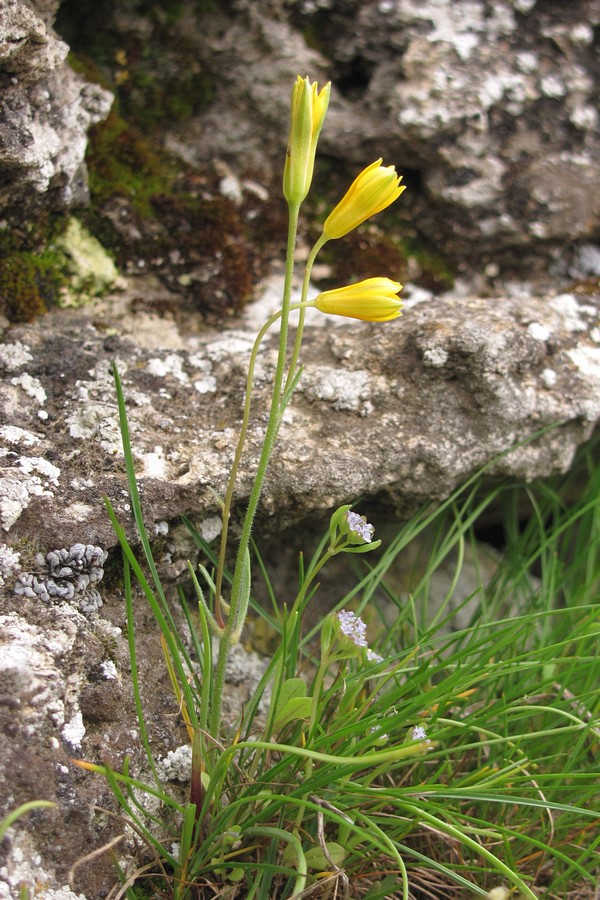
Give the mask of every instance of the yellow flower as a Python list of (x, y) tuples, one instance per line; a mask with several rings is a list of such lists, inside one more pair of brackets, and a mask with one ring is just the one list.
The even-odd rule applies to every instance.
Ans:
[(397, 295), (402, 288), (400, 284), (384, 277), (375, 277), (337, 289), (322, 292), (312, 303), (320, 312), (376, 322), (392, 320), (401, 314), (402, 302)]
[(288, 203), (300, 204), (308, 193), (312, 179), (317, 142), (328, 108), (331, 86), (329, 82), (319, 93), (317, 82), (311, 84), (308, 77), (304, 79), (298, 76), (292, 91), (291, 106), (291, 123), (283, 179), (283, 192)]
[(406, 187), (400, 186), (401, 176), (398, 176), (394, 166), (383, 167), (381, 158), (362, 171), (354, 181), (345, 195), (329, 215), (323, 226), (323, 233), (326, 239), (337, 239), (347, 234), (367, 219), (386, 208), (397, 199)]

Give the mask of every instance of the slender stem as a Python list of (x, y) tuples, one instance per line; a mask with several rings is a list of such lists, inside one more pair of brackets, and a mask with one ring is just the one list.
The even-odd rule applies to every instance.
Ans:
[[(251, 408), (251, 395), (255, 366), (260, 345), (270, 327), (283, 315), (281, 309), (266, 321), (258, 334), (252, 349), (248, 370), (243, 418), (237, 445), (230, 473), (222, 512), (223, 522), (214, 591), (215, 595), (223, 605), (222, 584), (224, 576), (226, 550), (229, 526), (229, 521), (234, 491), (248, 428)], [(289, 311), (299, 310), (303, 312), (305, 308), (315, 305), (311, 300), (303, 303), (297, 303), (290, 306)], [(225, 627), (221, 612), (218, 607), (215, 611), (215, 617), (220, 627)]]
[(262, 341), (268, 330), (282, 315), (282, 309), (267, 320), (259, 332), (253, 346), (249, 363), (246, 384), (243, 418), (235, 454), (230, 473), (222, 513), (223, 525), (221, 535), (219, 557), (216, 575), (215, 593), (216, 601), (215, 615), (219, 624), (224, 628), (224, 622), (221, 615), (222, 585), (224, 575), (225, 561), (230, 515), (234, 489), (248, 429), (251, 405), (251, 395), (256, 361), (259, 348)]
[[(311, 711), (307, 731), (307, 742), (309, 746), (313, 736), (318, 714), (321, 691), (325, 675), (330, 665), (330, 658), (328, 653), (321, 661), (313, 685), (313, 689)], [(309, 757), (305, 759), (304, 768), (304, 780), (308, 781), (312, 775), (314, 764), (313, 759)], [(298, 810), (295, 822), (295, 828), (299, 830), (301, 826), (305, 810), (304, 806), (300, 806)], [(306, 794), (302, 799), (306, 799)]]
[[(285, 277), (281, 313), (281, 323), (277, 364), (274, 378), (271, 403), (268, 422), (257, 470), (243, 524), (233, 576), (230, 600), (230, 611), (224, 633), (220, 641), (210, 720), (210, 730), (213, 735), (217, 735), (220, 723), (222, 699), (225, 676), (225, 669), (232, 642), (232, 633), (237, 621), (237, 610), (241, 599), (240, 595), (245, 559), (249, 546), (253, 522), (263, 485), (269, 460), (272, 452), (280, 421), (288, 337), (288, 326), (294, 261), (294, 257), (299, 211), (299, 204), (290, 205)], [(217, 608), (221, 596), (217, 593)]]
[[(267, 321), (258, 334), (253, 347), (249, 364), (246, 387), (243, 420), (227, 487), (222, 514), (223, 523), (216, 579), (216, 600), (215, 615), (219, 626), (225, 627), (221, 612), (222, 592), (229, 522), (235, 484), (248, 429), (255, 364), (259, 347), (267, 331), (276, 320), (283, 316), (283, 308)], [(299, 308), (299, 321), (285, 387), (285, 391), (289, 388), (295, 372), (299, 356), (303, 334), (305, 314), (309, 284), (315, 258), (327, 240), (322, 234), (309, 254), (305, 268), (300, 303), (289, 307), (288, 312)], [(291, 280), (288, 292), (291, 296)], [(289, 235), (288, 237), (288, 253), (289, 251)], [(288, 273), (286, 267), (286, 279)]]
[[(303, 334), (305, 317), (305, 308), (303, 305), (300, 309), (298, 323), (294, 345), (290, 361), (286, 386), (288, 388), (295, 373), (298, 361)], [(308, 290), (314, 261), (319, 251), (328, 239), (322, 234), (313, 247), (306, 262), (303, 281), (300, 302), (305, 303), (307, 299)]]
[(325, 564), (330, 559), (338, 552), (330, 547), (313, 568), (310, 569), (304, 580), (301, 588), (297, 595), (293, 605), (290, 611), (290, 615), (300, 611), (300, 607), (306, 595), (308, 588), (318, 573)]

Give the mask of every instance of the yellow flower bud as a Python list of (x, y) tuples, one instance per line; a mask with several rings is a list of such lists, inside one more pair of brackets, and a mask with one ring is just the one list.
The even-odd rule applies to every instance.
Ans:
[(320, 293), (312, 303), (320, 312), (375, 322), (391, 320), (401, 315), (402, 302), (397, 295), (402, 288), (400, 284), (384, 277), (375, 277), (354, 284)]
[(283, 179), (283, 192), (288, 203), (300, 204), (308, 193), (312, 179), (317, 142), (328, 108), (331, 86), (329, 82), (319, 93), (317, 82), (311, 84), (308, 77), (302, 79), (299, 75), (292, 90), (291, 107), (291, 123)]
[(323, 232), (326, 239), (337, 239), (347, 234), (367, 219), (386, 208), (397, 199), (406, 187), (400, 186), (401, 176), (398, 176), (394, 166), (383, 167), (381, 158), (362, 171), (354, 181), (345, 195), (329, 215), (324, 223)]

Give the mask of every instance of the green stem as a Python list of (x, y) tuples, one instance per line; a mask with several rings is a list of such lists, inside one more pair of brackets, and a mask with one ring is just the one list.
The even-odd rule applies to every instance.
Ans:
[(215, 591), (216, 603), (215, 613), (218, 624), (224, 628), (224, 622), (221, 614), (222, 590), (230, 515), (234, 491), (248, 428), (251, 406), (251, 395), (255, 366), (260, 345), (269, 328), (282, 316), (283, 310), (279, 311), (267, 320), (259, 332), (254, 343), (250, 358), (246, 383), (243, 418), (237, 445), (229, 477), (222, 513), (223, 523), (216, 577)]
[(249, 836), (267, 836), (287, 843), (292, 847), (296, 857), (296, 866), (298, 874), (292, 890), (294, 897), (299, 896), (304, 890), (308, 872), (306, 860), (300, 841), (297, 835), (281, 829), (271, 826), (256, 826), (246, 829), (245, 834)]
[[(320, 664), (314, 682), (310, 717), (308, 722), (307, 743), (310, 744), (317, 720), (321, 690), (325, 675), (329, 667), (331, 661), (328, 653)], [(313, 758), (307, 757), (304, 764), (304, 779), (306, 783), (312, 775), (314, 763)], [(299, 830), (302, 824), (305, 810), (304, 806), (300, 806), (297, 813), (294, 827)], [(306, 799), (306, 794), (302, 799)]]
[(309, 587), (322, 567), (338, 552), (330, 546), (323, 556), (307, 574), (299, 591), (290, 612), (290, 616), (296, 612), (300, 612), (301, 605), (307, 593)]
[[(298, 323), (294, 345), (289, 367), (286, 385), (286, 391), (289, 387), (297, 366), (303, 335), (305, 316), (305, 306), (301, 306), (299, 316)], [(309, 285), (314, 261), (319, 251), (328, 240), (322, 234), (313, 247), (306, 262), (300, 300), (301, 304), (306, 303)]]
[[(230, 612), (224, 634), (220, 641), (219, 654), (216, 669), (210, 721), (210, 731), (213, 736), (217, 736), (221, 719), (222, 696), (225, 677), (225, 668), (232, 644), (232, 633), (238, 618), (237, 611), (241, 598), (240, 593), (246, 556), (249, 546), (253, 522), (280, 422), (280, 408), (283, 391), (288, 335), (288, 325), (294, 263), (294, 257), (299, 211), (299, 203), (289, 207), (289, 220), (285, 278), (282, 303), (279, 349), (268, 422), (258, 467), (245, 516), (233, 576), (230, 603)], [(217, 593), (217, 609), (220, 603), (220, 597)]]
[[(283, 308), (263, 325), (254, 343), (249, 364), (246, 386), (243, 419), (237, 446), (229, 478), (222, 514), (223, 524), (216, 577), (216, 604), (215, 613), (218, 624), (224, 627), (221, 611), (222, 589), (230, 514), (235, 484), (248, 429), (254, 371), (259, 347), (268, 330), (277, 319), (283, 316)], [(290, 306), (288, 312), (299, 309), (299, 318), (295, 341), (285, 386), (285, 391), (289, 389), (296, 369), (302, 341), (306, 306), (312, 305), (306, 301), (314, 261), (319, 251), (327, 240), (322, 234), (309, 254), (305, 268), (300, 303)], [(291, 296), (291, 282), (289, 292)]]

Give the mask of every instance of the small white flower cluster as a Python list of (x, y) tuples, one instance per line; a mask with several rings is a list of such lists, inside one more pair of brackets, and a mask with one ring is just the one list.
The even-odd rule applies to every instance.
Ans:
[(338, 620), (342, 633), (348, 637), (359, 647), (363, 647), (367, 648), (366, 657), (369, 662), (379, 663), (383, 661), (383, 657), (376, 653), (368, 647), (368, 643), (366, 639), (366, 625), (360, 617), (353, 612), (343, 609), (337, 615)]
[(371, 543), (375, 531), (374, 526), (365, 521), (366, 520), (353, 511), (348, 511), (347, 516), (347, 521), (349, 529), (358, 535), (363, 540), (367, 543)]
[(426, 730), (424, 726), (419, 726), (414, 727), (412, 731), (412, 739), (416, 741), (424, 741), (427, 743), (431, 743), (430, 739), (427, 736)]
[(337, 615), (342, 633), (351, 638), (356, 645), (360, 647), (367, 647), (368, 643), (366, 639), (366, 624), (354, 612), (343, 609)]

